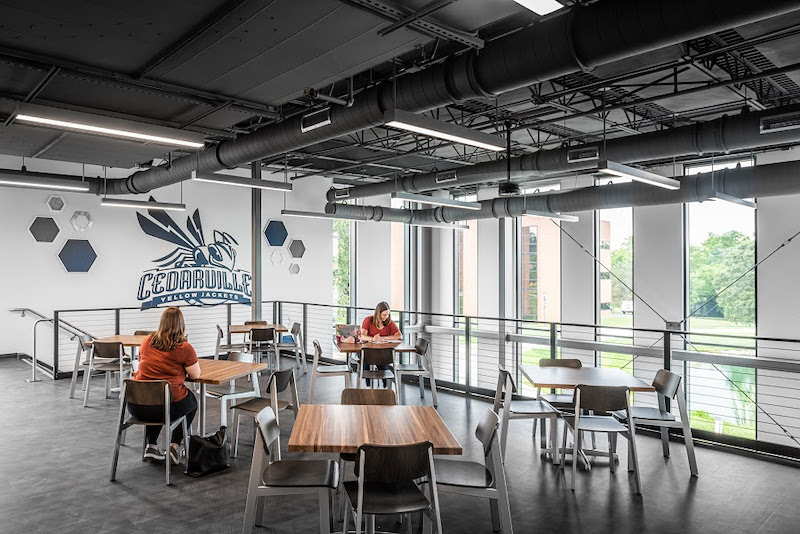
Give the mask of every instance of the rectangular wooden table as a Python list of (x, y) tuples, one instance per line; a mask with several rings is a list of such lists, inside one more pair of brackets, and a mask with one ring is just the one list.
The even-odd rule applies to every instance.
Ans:
[(462, 447), (434, 408), (429, 406), (314, 405), (306, 404), (301, 406), (288, 443), (288, 451), (293, 452), (355, 453), (361, 444), (402, 445), (430, 441), (433, 445), (433, 454), (462, 455)]
[(535, 388), (553, 388), (574, 389), (576, 385), (599, 386), (610, 386), (614, 387), (627, 386), (631, 391), (648, 392), (654, 391), (652, 385), (626, 373), (619, 369), (607, 368), (585, 367), (576, 369), (563, 367), (542, 367), (531, 365), (524, 365), (520, 367), (522, 372)]
[(337, 342), (336, 345), (340, 353), (360, 353), (364, 348), (373, 349), (391, 349), (397, 352), (416, 352), (416, 347), (398, 341), (397, 342), (377, 343), (370, 342), (364, 343), (353, 343)]
[(274, 329), (275, 331), (280, 333), (288, 331), (287, 327), (279, 323), (271, 324), (238, 324), (229, 326), (229, 330), (231, 334), (248, 334), (251, 330), (258, 329)]
[(86, 344), (91, 345), (94, 341), (106, 343), (112, 343), (117, 342), (122, 343), (123, 346), (128, 347), (138, 347), (147, 336), (148, 335), (113, 335), (90, 341)]
[(221, 360), (199, 359), (198, 362), (200, 366), (201, 373), (199, 378), (195, 379), (186, 378), (186, 382), (193, 382), (200, 385), (199, 396), (199, 407), (198, 411), (200, 434), (205, 435), (206, 389), (206, 384), (217, 385), (225, 384), (259, 371), (268, 370), (268, 365), (264, 363), (255, 363)]

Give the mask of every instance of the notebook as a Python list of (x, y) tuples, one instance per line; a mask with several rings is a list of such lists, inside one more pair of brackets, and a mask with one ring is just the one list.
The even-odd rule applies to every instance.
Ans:
[(361, 326), (352, 324), (337, 324), (335, 327), (335, 334), (336, 342), (355, 343), (361, 343)]

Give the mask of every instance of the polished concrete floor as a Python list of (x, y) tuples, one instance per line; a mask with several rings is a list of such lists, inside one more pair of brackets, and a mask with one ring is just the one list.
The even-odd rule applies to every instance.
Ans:
[[(26, 383), (31, 367), (15, 359), (0, 359), (0, 437), (4, 446), (0, 459), (0, 533), (171, 533), (240, 532), (252, 449), (252, 435), (244, 430), (240, 458), (231, 460), (231, 469), (196, 480), (173, 470), (173, 485), (164, 485), (163, 465), (141, 462), (138, 429), (131, 435), (121, 453), (116, 483), (109, 482), (112, 436), (119, 400), (103, 398), (101, 380), (92, 391), (89, 408), (83, 408), (80, 399), (68, 399), (68, 380)], [(506, 462), (514, 529), (517, 533), (618, 532), (760, 534), (800, 532), (800, 472), (795, 468), (700, 447), (697, 452), (700, 478), (691, 479), (683, 445), (673, 442), (671, 459), (662, 458), (659, 440), (639, 435), (638, 440), (644, 495), (636, 496), (626, 469), (626, 451), (621, 449), (620, 469), (612, 475), (605, 460), (599, 460), (591, 472), (579, 470), (576, 491), (572, 492), (560, 470), (540, 458), (531, 441), (529, 421), (512, 421)], [(256, 532), (301, 533), (318, 531), (316, 498), (281, 497), (268, 500), (266, 528), (256, 528)], [(465, 457), (478, 460), (482, 452), (472, 430), (489, 403), (442, 392), (438, 409), (464, 447)], [(445, 533), (488, 533), (492, 531), (488, 503), (480, 499), (441, 494), (441, 506)], [(319, 380), (315, 402), (329, 403), (338, 401), (340, 378)], [(282, 440), (284, 451), (293, 421), (291, 412), (284, 412)], [(402, 530), (392, 517), (378, 523), (380, 530)], [(416, 386), (405, 386), (409, 403), (421, 403)], [(306, 400), (308, 379), (302, 373), (298, 374), (301, 401)], [(209, 423), (218, 421), (218, 408), (210, 402)]]

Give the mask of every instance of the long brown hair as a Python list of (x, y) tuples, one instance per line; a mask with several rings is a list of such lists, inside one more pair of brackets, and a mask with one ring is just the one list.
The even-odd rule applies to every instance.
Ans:
[(151, 346), (158, 350), (167, 352), (172, 350), (178, 345), (186, 341), (185, 330), (185, 323), (182, 313), (178, 307), (168, 307), (162, 314), (158, 330), (152, 336), (150, 342)]
[(382, 324), (382, 327), (384, 327), (391, 322), (391, 315), (385, 324), (383, 322), (381, 319), (382, 312), (391, 310), (387, 302), (382, 301), (377, 304), (372, 319), (373, 325), (378, 329), (378, 324)]

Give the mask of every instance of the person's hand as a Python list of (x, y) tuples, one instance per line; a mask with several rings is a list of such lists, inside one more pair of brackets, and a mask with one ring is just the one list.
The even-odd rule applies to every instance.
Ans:
[(374, 342), (378, 342), (380, 338), (380, 335), (377, 334), (373, 336), (372, 341)]

